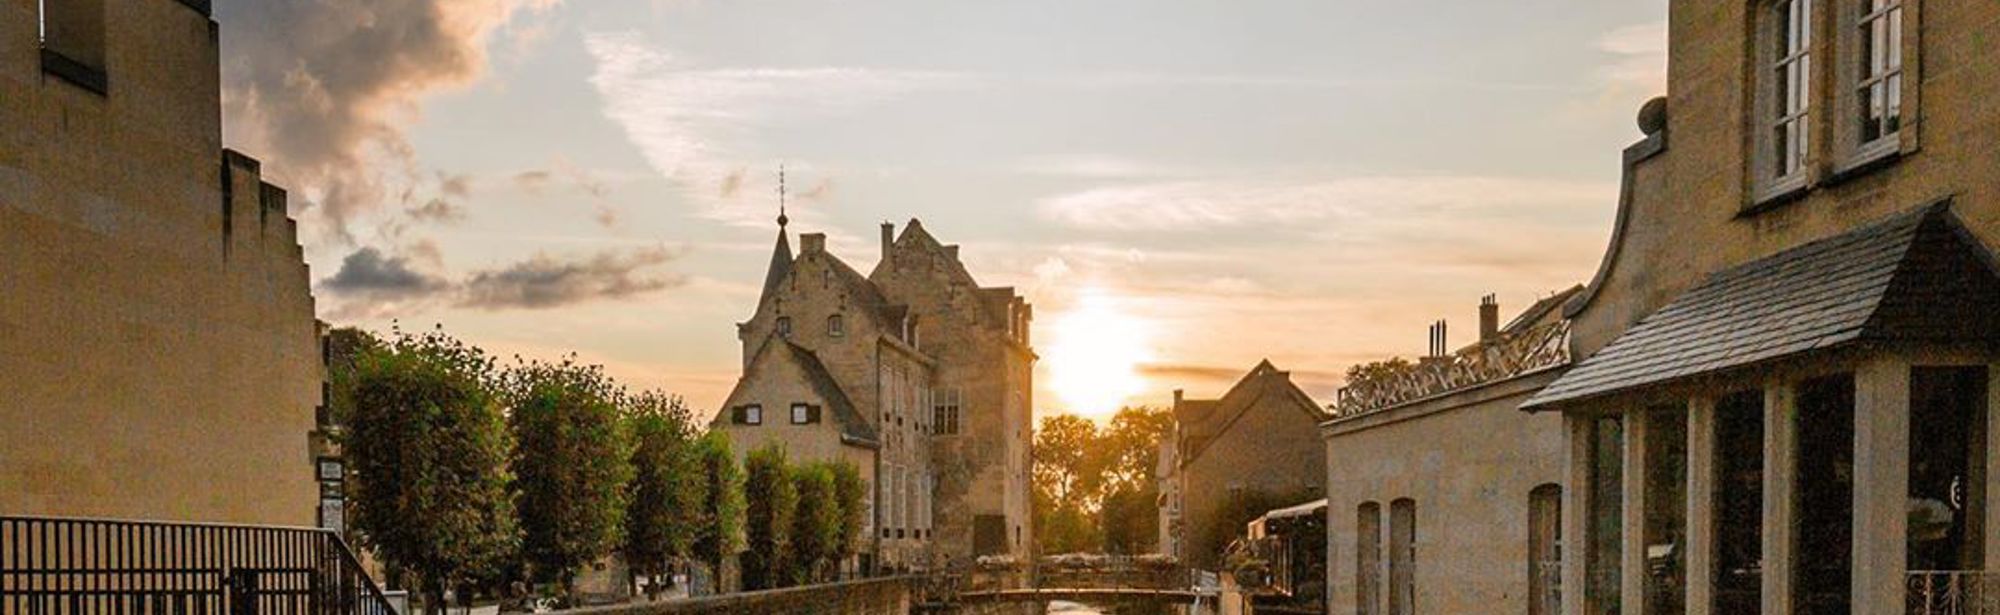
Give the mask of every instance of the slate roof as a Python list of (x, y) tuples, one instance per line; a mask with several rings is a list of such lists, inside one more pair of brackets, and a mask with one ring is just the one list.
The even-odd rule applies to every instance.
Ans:
[(1624, 334), (1535, 395), (1522, 408), (1532, 410), (1864, 341), (2000, 341), (2000, 270), (1996, 270), (1990, 253), (1942, 203), (1910, 211), (1838, 236), (1816, 241), (1718, 272), (1628, 329)]
[(781, 281), (789, 275), (793, 259), (792, 252), (790, 248), (787, 234), (781, 224), (763, 286), (759, 304), (762, 305), (762, 299), (772, 295)]
[(1317, 423), (1327, 418), (1317, 403), (1291, 381), (1289, 372), (1279, 370), (1268, 360), (1263, 360), (1217, 400), (1182, 399), (1175, 405), (1174, 414), (1180, 430), (1180, 447), (1179, 462), (1184, 466), (1197, 458), (1223, 433), (1230, 429), (1239, 418), (1268, 397), (1287, 402), (1296, 409), (1310, 416), (1313, 422)]
[(842, 431), (843, 442), (867, 446), (878, 446), (880, 441), (877, 431), (853, 404), (830, 372), (812, 351), (786, 340), (779, 340), (783, 347), (788, 350), (807, 378), (808, 382), (819, 396), (825, 400)]

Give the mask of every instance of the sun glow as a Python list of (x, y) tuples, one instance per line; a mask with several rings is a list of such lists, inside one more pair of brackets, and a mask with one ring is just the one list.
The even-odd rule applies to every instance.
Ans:
[(1051, 389), (1072, 413), (1094, 418), (1110, 416), (1123, 402), (1144, 391), (1145, 381), (1138, 371), (1140, 365), (1151, 360), (1148, 328), (1145, 323), (1122, 309), (1120, 299), (1100, 289), (1087, 289), (1081, 293), (1073, 307), (1057, 318), (1052, 331), (1053, 341), (1047, 352)]

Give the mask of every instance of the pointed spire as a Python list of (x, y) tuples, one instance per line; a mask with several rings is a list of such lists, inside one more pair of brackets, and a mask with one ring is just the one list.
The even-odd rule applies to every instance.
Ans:
[(767, 298), (773, 294), (780, 283), (789, 273), (793, 259), (786, 229), (789, 220), (784, 208), (785, 195), (783, 166), (781, 164), (779, 172), (780, 213), (777, 219), (779, 227), (778, 235), (763, 287), (763, 296), (759, 299)]

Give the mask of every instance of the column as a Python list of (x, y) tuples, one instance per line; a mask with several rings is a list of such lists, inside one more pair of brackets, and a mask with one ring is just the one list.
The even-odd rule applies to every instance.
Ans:
[(1687, 615), (1709, 615), (1713, 602), (1715, 526), (1714, 518), (1715, 468), (1715, 402), (1709, 398), (1694, 398), (1688, 404), (1688, 456), (1687, 460), (1686, 523)]
[(1852, 587), (1854, 613), (1895, 613), (1904, 610), (1907, 525), (1910, 398), (1910, 364), (1900, 359), (1885, 358), (1866, 362), (1855, 374), (1855, 464)]
[(1623, 454), (1624, 464), (1621, 487), (1623, 503), (1621, 514), (1621, 615), (1644, 615), (1647, 570), (1645, 525), (1647, 507), (1645, 481), (1647, 463), (1646, 444), (1650, 436), (1644, 408), (1637, 408), (1625, 412), (1623, 425), (1625, 438)]
[(1990, 487), (2000, 476), (2000, 362), (1989, 365), (1986, 398), (1987, 420), (1985, 463), (1985, 479), (1989, 487), (1986, 493), (1983, 528), (1984, 540), (1983, 549), (1984, 569), (1990, 571), (2000, 571), (2000, 500), (2000, 490), (1995, 490)]
[(1792, 615), (1792, 557), (1794, 541), (1794, 476), (1796, 472), (1796, 394), (1788, 383), (1775, 382), (1767, 385), (1765, 391), (1765, 436), (1762, 550), (1764, 566), (1761, 581), (1762, 612), (1766, 615)]
[(1587, 565), (1589, 550), (1588, 534), (1589, 496), (1591, 481), (1591, 418), (1585, 415), (1565, 413), (1563, 419), (1567, 442), (1561, 524), (1563, 550), (1562, 591), (1561, 613), (1581, 614), (1585, 612), (1586, 604)]

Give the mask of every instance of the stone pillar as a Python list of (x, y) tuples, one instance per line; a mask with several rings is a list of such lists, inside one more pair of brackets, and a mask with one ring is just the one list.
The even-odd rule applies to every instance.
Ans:
[(1688, 404), (1688, 442), (1686, 502), (1686, 615), (1709, 615), (1713, 604), (1714, 556), (1714, 499), (1716, 470), (1715, 449), (1715, 401), (1710, 398), (1694, 398)]
[(1911, 366), (1905, 360), (1885, 358), (1867, 362), (1855, 373), (1855, 478), (1853, 496), (1853, 554), (1852, 581), (1853, 613), (1898, 613), (1904, 609), (1906, 557)]
[(1986, 398), (1986, 451), (1985, 468), (1987, 487), (1984, 505), (1983, 544), (1984, 569), (1990, 571), (2000, 571), (2000, 500), (2000, 491), (1992, 488), (1996, 480), (2000, 480), (2000, 362), (1989, 365)]
[(1588, 540), (1591, 447), (1590, 416), (1566, 413), (1562, 418), (1567, 440), (1561, 522), (1563, 551), (1561, 613), (1584, 614), (1586, 606), (1587, 561), (1590, 548)]
[(1623, 450), (1624, 465), (1621, 486), (1622, 497), (1621, 526), (1621, 615), (1644, 615), (1647, 570), (1645, 521), (1647, 508), (1645, 482), (1647, 463), (1647, 442), (1650, 436), (1644, 408), (1633, 408), (1624, 413), (1623, 429), (1625, 438)]
[(1762, 549), (1763, 567), (1761, 581), (1762, 612), (1766, 615), (1792, 615), (1792, 569), (1794, 545), (1794, 479), (1796, 471), (1796, 393), (1789, 383), (1775, 382), (1767, 385), (1765, 392), (1765, 425)]

